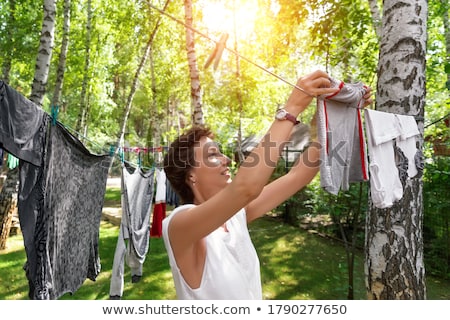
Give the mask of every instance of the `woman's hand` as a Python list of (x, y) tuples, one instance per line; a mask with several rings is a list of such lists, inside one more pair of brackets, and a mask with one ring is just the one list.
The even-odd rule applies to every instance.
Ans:
[(365, 101), (363, 105), (363, 108), (373, 103), (372, 95), (372, 91), (371, 87), (367, 87), (366, 85), (366, 92), (364, 96), (363, 97)]
[(327, 73), (321, 70), (317, 70), (303, 77), (299, 78), (296, 85), (299, 88), (294, 88), (286, 103), (286, 107), (296, 108), (299, 113), (303, 111), (309, 104), (313, 98), (319, 95), (327, 94), (331, 94), (337, 92), (340, 88), (331, 88), (331, 82)]

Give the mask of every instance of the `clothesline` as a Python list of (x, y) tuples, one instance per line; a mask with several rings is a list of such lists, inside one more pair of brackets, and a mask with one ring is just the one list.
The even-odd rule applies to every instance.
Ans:
[[(134, 167), (140, 167), (144, 169), (149, 170), (153, 168), (147, 167), (142, 166), (141, 159), (141, 153), (150, 153), (163, 152), (168, 150), (168, 146), (146, 147), (135, 146), (131, 147), (119, 146), (118, 148), (119, 152), (117, 154), (121, 162), (126, 162)], [(70, 131), (75, 135), (83, 140), (88, 142), (100, 150), (105, 154), (109, 154), (111, 156), (115, 155), (116, 146), (111, 145), (107, 148), (98, 144), (98, 143), (90, 139), (86, 136), (77, 131), (73, 128), (68, 125), (64, 124), (57, 120), (58, 112), (58, 108), (51, 106), (51, 113), (52, 125), (56, 124), (56, 122), (63, 126)], [(124, 152), (132, 153), (136, 153), (138, 156), (138, 163), (133, 163), (124, 159)]]
[(267, 73), (271, 75), (281, 81), (301, 91), (310, 96), (312, 95), (304, 90), (304, 89), (289, 81), (265, 67), (242, 55), (235, 50), (232, 49), (223, 44), (218, 41), (213, 40), (210, 36), (187, 24), (166, 12), (162, 10), (150, 3), (148, 5), (153, 9), (172, 20), (197, 34), (206, 39), (216, 44), (216, 46), (220, 44), (220, 45), (224, 45), (224, 49), (230, 52), (245, 61)]
[(442, 121), (447, 118), (450, 117), (450, 113), (447, 113), (446, 115), (432, 122), (424, 127), (425, 128), (427, 128), (441, 121)]
[(150, 153), (167, 151), (168, 149), (169, 148), (165, 146), (153, 147), (140, 147), (136, 146), (138, 147), (118, 147), (120, 148), (125, 152), (144, 153)]

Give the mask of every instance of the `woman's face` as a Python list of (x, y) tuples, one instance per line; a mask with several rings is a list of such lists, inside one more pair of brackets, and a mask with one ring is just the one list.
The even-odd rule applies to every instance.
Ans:
[[(195, 163), (190, 174), (191, 185), (194, 190), (194, 194), (198, 197), (195, 191), (199, 192), (203, 201), (208, 199), (226, 186), (231, 180), (231, 175), (229, 169), (230, 159), (226, 156), (222, 154), (216, 142), (207, 137), (202, 137), (199, 142), (194, 148)], [(196, 182), (193, 185), (192, 182)]]

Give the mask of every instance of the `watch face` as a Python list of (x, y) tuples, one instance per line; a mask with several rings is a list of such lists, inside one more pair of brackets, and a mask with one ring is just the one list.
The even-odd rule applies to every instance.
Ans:
[(276, 117), (278, 120), (285, 120), (286, 118), (286, 114), (287, 114), (286, 110), (282, 109), (278, 109), (280, 110), (277, 110)]
[(282, 108), (277, 110), (275, 117), (278, 120), (287, 120), (291, 121), (294, 125), (296, 125), (301, 122), (297, 120), (296, 117), (295, 117), (286, 111), (286, 110)]

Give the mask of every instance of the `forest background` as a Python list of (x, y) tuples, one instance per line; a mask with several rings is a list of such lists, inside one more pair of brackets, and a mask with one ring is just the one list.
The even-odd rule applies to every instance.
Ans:
[[(42, 106), (48, 113), (58, 110), (58, 120), (73, 130), (94, 153), (107, 153), (120, 142), (124, 147), (155, 148), (165, 146), (186, 127), (193, 123), (192, 85), (186, 55), (186, 26), (151, 7), (165, 8), (166, 13), (182, 22), (185, 14), (183, 1), (153, 1), (68, 0), (56, 2), (56, 31)], [(376, 29), (380, 22), (373, 13), (373, 3), (381, 7), (381, 1), (351, 0), (314, 1), (258, 0), (227, 1), (193, 0), (193, 25), (196, 29), (195, 46), (204, 122), (212, 128), (225, 153), (232, 157), (246, 138), (259, 136), (269, 125), (277, 108), (283, 104), (292, 87), (274, 74), (289, 82), (295, 82), (298, 77), (316, 69), (326, 70), (334, 77), (348, 82), (361, 81), (376, 89), (379, 40)], [(424, 236), (427, 271), (448, 278), (450, 274), (450, 226), (449, 183), (450, 164), (447, 152), (449, 143), (450, 83), (450, 35), (448, 17), (449, 3), (444, 0), (428, 1), (426, 96), (424, 131), (426, 166), (424, 177)], [(31, 96), (36, 67), (36, 57), (39, 49), (44, 10), (37, 10), (35, 0), (1, 0), (0, 5), (0, 62), (3, 80), (25, 96)], [(319, 213), (329, 214), (334, 222), (343, 222), (345, 228), (361, 221), (363, 216), (357, 216), (352, 208), (365, 209), (367, 190), (353, 189), (336, 197), (325, 194), (313, 183), (284, 206), (285, 219), (295, 223), (302, 217)], [(228, 33), (227, 48), (214, 64), (205, 69), (205, 64), (224, 33)], [(134, 152), (125, 153), (126, 160), (151, 166), (159, 159), (157, 151), (141, 158)], [(62, 74), (58, 69), (62, 56), (66, 60)], [(302, 120), (307, 123), (311, 114), (305, 113)], [(342, 229), (330, 231), (342, 236)], [(281, 165), (278, 174), (286, 169)]]
[[(244, 137), (263, 132), (272, 120), (275, 110), (284, 103), (292, 87), (226, 50), (216, 70), (203, 67), (223, 32), (230, 34), (226, 45), (243, 56), (294, 83), (298, 77), (316, 69), (327, 70), (333, 77), (347, 81), (361, 81), (376, 89), (379, 46), (368, 0), (346, 1), (265, 1), (261, 0), (231, 1), (198, 0), (193, 3), (194, 27), (212, 40), (196, 34), (195, 43), (202, 93), (204, 120), (217, 133), (217, 137), (224, 147), (235, 146), (239, 127)], [(58, 101), (60, 122), (75, 129), (99, 147), (99, 151), (109, 151), (110, 145), (115, 145), (135, 76), (151, 36), (150, 54), (138, 78), (130, 114), (126, 124), (125, 141), (131, 146), (155, 146), (166, 145), (186, 126), (191, 124), (191, 86), (186, 56), (186, 27), (151, 8), (149, 3), (162, 9), (166, 1), (143, 1), (71, 0), (70, 5), (70, 26), (68, 32), (66, 62), (61, 96)], [(2, 79), (27, 97), (31, 94), (44, 10), (36, 10), (36, 2), (31, 0), (13, 1), (1, 0), (0, 5), (0, 63), (2, 67)], [(449, 113), (448, 68), (448, 31), (444, 24), (444, 18), (448, 12), (448, 1), (429, 1), (426, 126)], [(56, 31), (48, 81), (42, 105), (49, 113), (52, 105), (64, 30), (64, 1), (57, 1)], [(184, 21), (183, 1), (171, 0), (166, 9), (167, 13)], [(445, 126), (442, 122), (427, 128), (426, 135), (442, 135)]]

